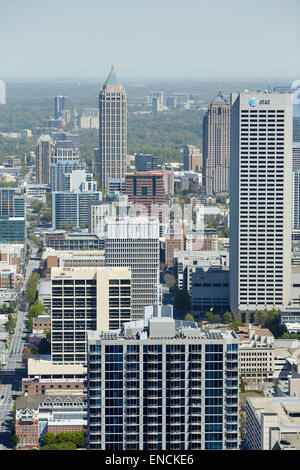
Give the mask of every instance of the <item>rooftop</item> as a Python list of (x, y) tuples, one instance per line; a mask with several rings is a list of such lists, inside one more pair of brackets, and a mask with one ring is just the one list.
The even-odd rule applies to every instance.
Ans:
[(55, 402), (84, 402), (85, 398), (83, 394), (79, 394), (75, 395), (71, 394), (67, 394), (63, 395), (60, 394), (56, 395), (33, 395), (23, 396), (19, 398), (16, 402), (16, 408), (19, 409), (32, 408), (30, 409), (38, 408), (41, 403), (48, 402), (54, 403)]
[(278, 427), (280, 427), (281, 431), (288, 430), (288, 429), (292, 432), (300, 432), (300, 397), (247, 397), (247, 402), (249, 402), (255, 410), (257, 415), (259, 416), (263, 413), (270, 414), (277, 414), (278, 418)]

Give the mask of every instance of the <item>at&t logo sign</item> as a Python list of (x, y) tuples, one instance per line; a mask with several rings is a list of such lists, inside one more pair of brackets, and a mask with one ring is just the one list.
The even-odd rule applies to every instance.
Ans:
[(257, 98), (253, 97), (255, 98), (251, 98), (249, 101), (250, 106), (254, 107), (257, 106), (258, 102)]

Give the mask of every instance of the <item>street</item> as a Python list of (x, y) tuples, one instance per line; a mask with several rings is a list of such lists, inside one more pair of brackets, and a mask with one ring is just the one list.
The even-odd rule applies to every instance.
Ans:
[[(24, 299), (24, 292), (27, 281), (33, 271), (39, 268), (39, 261), (30, 259), (28, 263), (23, 286), (20, 293), (19, 302), (19, 308), (17, 316), (17, 320), (15, 330), (11, 340), (7, 365), (0, 369), (1, 384), (0, 405), (0, 450), (6, 450), (10, 448), (10, 438), (12, 427), (12, 411), (16, 397), (20, 395), (21, 385), (22, 378), (27, 376), (27, 371), (22, 362), (22, 355), (24, 346), (26, 342), (26, 323), (28, 316), (28, 311), (29, 305)], [(29, 239), (28, 241), (34, 257), (36, 254), (37, 248)]]

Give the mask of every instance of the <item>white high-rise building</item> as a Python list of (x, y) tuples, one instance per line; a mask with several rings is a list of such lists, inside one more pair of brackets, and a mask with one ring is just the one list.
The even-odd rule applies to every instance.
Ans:
[(140, 217), (123, 217), (119, 219), (112, 218), (107, 218), (106, 228), (105, 249), (105, 264), (108, 266), (118, 266), (131, 267), (132, 277), (132, 316), (133, 320), (143, 319), (144, 307), (158, 303), (159, 291), (159, 270), (160, 258), (159, 229), (159, 220), (155, 217)]
[(122, 267), (118, 268), (110, 267), (73, 267), (64, 268), (51, 268), (51, 340), (52, 362), (56, 364), (83, 364), (86, 360), (86, 330), (112, 330), (120, 328), (124, 322), (131, 320), (131, 273), (130, 268)]
[(6, 104), (6, 86), (4, 81), (0, 80), (0, 104)]
[(263, 309), (287, 305), (290, 299), (291, 281), (291, 208), (292, 172), (292, 94), (263, 92), (251, 93), (246, 91), (241, 93), (233, 93), (231, 97), (231, 161), (230, 184), (230, 298), (231, 310), (235, 316), (241, 311)]

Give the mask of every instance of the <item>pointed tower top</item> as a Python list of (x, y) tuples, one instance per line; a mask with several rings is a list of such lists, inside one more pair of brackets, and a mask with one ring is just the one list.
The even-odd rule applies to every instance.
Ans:
[(103, 86), (103, 87), (110, 86), (122, 86), (117, 77), (114, 70), (114, 65), (112, 65), (110, 74), (109, 75)]
[(227, 103), (227, 102), (224, 97), (221, 91), (221, 89), (218, 94), (216, 100), (215, 98), (214, 103)]

